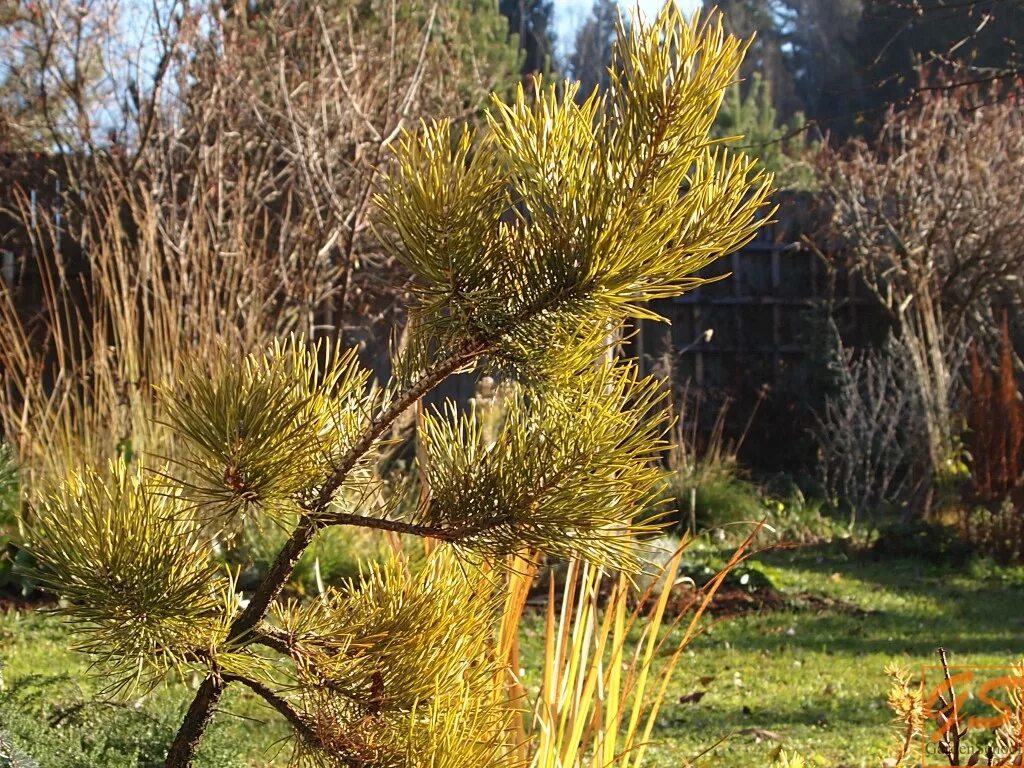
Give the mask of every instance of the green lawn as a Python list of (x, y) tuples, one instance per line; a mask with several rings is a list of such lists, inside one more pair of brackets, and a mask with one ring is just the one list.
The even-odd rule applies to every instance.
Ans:
[[(809, 593), (835, 599), (834, 606), (747, 615), (718, 623), (707, 636), (699, 640), (677, 676), (673, 698), (662, 714), (657, 766), (667, 768), (679, 766), (724, 736), (730, 738), (697, 764), (734, 768), (766, 765), (778, 744), (805, 757), (809, 765), (877, 767), (893, 741), (885, 699), (888, 683), (884, 669), (892, 660), (914, 670), (937, 663), (936, 647), (946, 646), (954, 663), (1007, 665), (1024, 658), (1024, 572), (968, 567), (965, 572), (937, 568), (916, 560), (873, 561), (862, 557), (848, 558), (813, 549), (778, 552), (759, 558), (776, 585), (790, 594)], [(680, 704), (678, 697), (697, 690), (708, 691), (698, 704)], [(702, 687), (701, 676), (714, 676), (714, 681)]]
[[(860, 557), (847, 558), (832, 548), (807, 548), (760, 555), (757, 561), (794, 605), (786, 610), (749, 613), (718, 621), (692, 647), (681, 665), (671, 697), (660, 718), (651, 764), (660, 768), (679, 768), (725, 736), (727, 740), (696, 764), (729, 767), (766, 766), (779, 743), (818, 766), (877, 766), (892, 738), (884, 700), (887, 684), (884, 667), (894, 660), (914, 669), (935, 662), (935, 647), (945, 645), (959, 662), (1004, 665), (1024, 657), (1024, 572), (972, 566), (962, 570), (942, 569), (917, 560), (874, 561)], [(32, 675), (67, 674), (87, 698), (97, 685), (88, 678), (82, 659), (66, 650), (67, 634), (52, 617), (9, 611), (0, 618), (0, 650), (8, 689)], [(206, 765), (250, 764), (256, 766), (284, 763), (274, 743), (284, 731), (248, 699), (236, 696), (225, 705), (231, 716), (222, 717)], [(130, 703), (134, 710), (150, 713), (154, 725), (132, 759), (103, 758), (108, 766), (148, 765), (149, 754), (175, 725), (184, 697), (179, 686)], [(526, 650), (539, 659), (539, 625), (529, 623)], [(39, 708), (31, 717), (51, 717), (57, 701), (42, 699), (25, 705)], [(680, 703), (679, 696), (707, 691), (697, 703)], [(527, 665), (527, 683), (537, 680), (537, 669)], [(828, 600), (800, 600), (798, 596), (811, 594)], [(59, 766), (78, 766), (70, 757)]]
[[(63, 622), (46, 613), (9, 611), (0, 614), (0, 659), (3, 676), (3, 693), (0, 698), (0, 735), (9, 730), (15, 746), (34, 761), (25, 765), (42, 768), (156, 768), (163, 765), (163, 756), (187, 706), (187, 691), (179, 684), (158, 687), (154, 692), (138, 692), (124, 702), (100, 703), (93, 694), (103, 687), (103, 679), (91, 674), (86, 656), (69, 650), (70, 636)], [(199, 768), (260, 768), (287, 764), (288, 749), (282, 750), (279, 741), (287, 732), (283, 725), (246, 692), (230, 689), (199, 760)], [(0, 738), (0, 766), (5, 766), (3, 744)], [(12, 768), (23, 768), (16, 760)]]

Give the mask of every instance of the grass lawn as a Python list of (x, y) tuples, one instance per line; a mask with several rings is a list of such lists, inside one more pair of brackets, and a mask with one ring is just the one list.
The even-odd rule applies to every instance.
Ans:
[[(957, 571), (916, 560), (873, 561), (862, 557), (845, 557), (836, 547), (775, 551), (757, 557), (762, 568), (793, 603), (790, 609), (748, 613), (719, 620), (690, 647), (661, 716), (650, 764), (659, 768), (680, 768), (721, 739), (727, 739), (696, 764), (732, 768), (768, 765), (778, 745), (804, 756), (812, 766), (878, 766), (893, 738), (885, 705), (885, 665), (893, 660), (913, 669), (936, 662), (935, 650), (940, 644), (950, 650), (953, 662), (1005, 665), (1024, 657), (1024, 570), (1009, 571), (974, 565)], [(9, 611), (0, 617), (0, 652), (8, 687), (31, 675), (68, 674), (87, 694), (94, 689), (81, 658), (67, 651), (67, 633), (51, 617)], [(253, 766), (283, 764), (284, 758), (271, 747), (284, 730), (251, 701), (236, 695), (225, 707), (237, 716), (222, 717), (209, 764), (225, 764), (225, 754)], [(137, 705), (156, 714), (159, 734), (173, 727), (185, 702), (180, 686), (156, 692)], [(541, 623), (533, 619), (527, 626), (527, 683), (536, 682), (541, 640)], [(149, 765), (144, 748), (130, 764)], [(685, 703), (684, 697), (703, 691), (699, 701)]]
[[(915, 671), (938, 662), (936, 647), (947, 647), (953, 663), (1006, 665), (1024, 658), (1024, 572), (973, 566), (961, 572), (915, 560), (874, 561), (861, 557), (847, 558), (821, 548), (773, 552), (758, 558), (776, 585), (790, 594), (805, 593), (833, 599), (833, 606), (745, 615), (720, 622), (692, 646), (692, 654), (680, 668), (670, 702), (663, 711), (656, 765), (660, 768), (679, 767), (724, 736), (729, 739), (696, 764), (735, 768), (767, 765), (774, 750), (782, 744), (788, 752), (802, 754), (811, 766), (878, 766), (894, 742), (885, 696), (889, 685), (884, 668), (893, 661)], [(679, 697), (701, 690), (708, 691), (697, 703), (679, 703)], [(714, 676), (714, 680), (702, 686), (700, 679)]]

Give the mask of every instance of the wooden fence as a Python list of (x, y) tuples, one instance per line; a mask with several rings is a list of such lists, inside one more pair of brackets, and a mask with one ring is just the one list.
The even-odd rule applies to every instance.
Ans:
[[(728, 392), (734, 396), (756, 391), (765, 385), (788, 390), (806, 387), (813, 373), (809, 334), (815, 309), (830, 298), (839, 309), (842, 327), (863, 337), (862, 317), (872, 317), (868, 327), (877, 329), (880, 321), (867, 294), (846, 276), (838, 286), (817, 257), (799, 244), (796, 212), (807, 201), (795, 198), (785, 199), (779, 220), (763, 227), (751, 243), (707, 269), (701, 276), (719, 279), (676, 299), (657, 302), (654, 308), (671, 323), (643, 322), (627, 347), (627, 353), (637, 357), (646, 371), (662, 369), (666, 354), (672, 357), (675, 379), (703, 391)], [(13, 222), (0, 220), (0, 277), (13, 286), (19, 264), (25, 267), (21, 288), (24, 299), (30, 303), (37, 292), (32, 289), (33, 261)], [(32, 218), (50, 216), (57, 232), (61, 231), (60, 178), (51, 174), (52, 181), (28, 193), (27, 200)], [(428, 397), (432, 403), (450, 399), (465, 403), (475, 393), (475, 378), (457, 375)], [(366, 339), (366, 361), (379, 375), (386, 376), (389, 368), (386, 341)], [(73, 273), (88, 266), (82, 262), (71, 269)]]
[(653, 306), (670, 324), (642, 322), (632, 343), (632, 351), (646, 371), (665, 369), (665, 355), (671, 355), (675, 379), (703, 391), (755, 391), (766, 385), (788, 389), (806, 387), (812, 377), (816, 325), (828, 304), (844, 340), (855, 345), (874, 343), (884, 331), (887, 322), (860, 282), (846, 272), (832, 273), (816, 254), (801, 244), (792, 206), (800, 205), (799, 198), (786, 202), (779, 219), (762, 227), (753, 241), (700, 273), (713, 281), (675, 299), (659, 301)]

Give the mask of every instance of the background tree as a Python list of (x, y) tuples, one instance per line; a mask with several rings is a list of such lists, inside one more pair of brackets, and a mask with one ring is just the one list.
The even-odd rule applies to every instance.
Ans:
[(780, 29), (786, 42), (786, 57), (802, 110), (824, 130), (842, 137), (857, 134), (876, 134), (889, 106), (903, 106), (922, 88), (918, 74), (923, 66), (944, 71), (944, 78), (925, 86), (951, 88), (960, 83), (983, 83), (993, 79), (1006, 83), (1020, 73), (1023, 63), (1018, 45), (1024, 31), (1024, 8), (1014, 0), (922, 1), (884, 0), (780, 0), (776, 3)]
[(555, 36), (552, 29), (553, 7), (551, 0), (500, 0), (499, 7), (501, 12), (508, 20), (509, 39), (514, 41), (522, 55), (521, 72), (525, 75), (536, 73), (550, 73), (554, 68), (554, 54)]
[(1010, 300), (1020, 303), (1024, 270), (1024, 213), (1015, 201), (1024, 178), (1024, 114), (1017, 99), (994, 100), (990, 90), (926, 91), (918, 105), (899, 111), (890, 111), (874, 148), (855, 140), (840, 152), (825, 153), (822, 179), (832, 211), (822, 239), (844, 256), (887, 312), (912, 361), (916, 387), (920, 392), (930, 471), (933, 478), (961, 473), (960, 437), (952, 406), (957, 372), (967, 338), (991, 338), (998, 328), (998, 304)]
[(9, 2), (0, 7), (0, 118), (0, 148), (41, 150), (74, 149), (89, 145), (98, 140), (111, 117), (110, 106), (116, 106), (118, 89), (125, 84), (123, 79), (110, 76), (119, 57), (128, 54), (129, 49), (116, 44), (122, 11), (118, 0), (91, 0), (81, 3), (71, 3), (60, 0), (41, 0), (37, 2)]
[(742, 72), (747, 83), (754, 71), (762, 74), (773, 94), (773, 104), (785, 122), (801, 111), (819, 131), (841, 138), (876, 133), (889, 105), (904, 105), (920, 88), (918, 74), (922, 66), (943, 71), (944, 76), (927, 87), (954, 88), (963, 83), (996, 81), (1007, 83), (1024, 71), (1024, 55), (1018, 43), (1024, 36), (1024, 8), (1013, 0), (986, 0), (905, 2), (901, 0), (726, 0), (722, 3), (704, 3), (706, 8), (719, 7), (731, 32), (745, 36), (757, 34)]
[(860, 84), (859, 73), (855, 65), (854, 48), (861, 18), (861, 0), (786, 0), (780, 11), (780, 22), (786, 44), (786, 54), (800, 107), (810, 119), (820, 121), (823, 130), (841, 130), (854, 122), (851, 105), (856, 105)]
[[(945, 77), (927, 86), (949, 87), (957, 83), (982, 83), (994, 81), (1009, 85), (1024, 72), (1024, 51), (1020, 48), (1024, 35), (1024, 5), (1012, 0), (966, 0), (959, 2), (944, 0), (919, 0), (911, 4), (900, 0), (866, 0), (856, 43), (857, 65), (863, 81), (872, 87), (865, 94), (865, 108), (877, 110), (879, 106), (904, 101), (920, 87), (918, 73), (922, 67), (942, 71)], [(1001, 98), (1003, 91), (992, 91), (990, 97)]]
[(705, 3), (705, 7), (719, 7), (731, 32), (747, 37), (756, 34), (743, 71), (745, 83), (741, 90), (745, 97), (755, 74), (759, 73), (771, 95), (773, 105), (783, 122), (789, 122), (801, 112), (820, 124), (824, 130), (835, 128), (837, 118), (845, 117), (857, 92), (858, 82), (853, 68), (852, 47), (856, 41), (860, 18), (860, 0), (727, 0), (723, 3)]
[[(664, 429), (658, 382), (639, 379), (632, 364), (602, 358), (608, 333), (634, 314), (655, 318), (645, 304), (701, 284), (694, 272), (752, 238), (770, 183), (748, 159), (709, 148), (707, 138), (723, 91), (736, 75), (742, 45), (715, 26), (687, 20), (670, 4), (651, 27), (635, 29), (618, 47), (619, 72), (607, 95), (576, 104), (576, 85), (495, 103), (480, 133), (437, 120), (399, 136), (379, 199), (389, 246), (412, 276), (412, 334), (396, 352), (393, 377), (384, 388), (371, 387), (355, 353), (293, 340), (245, 357), (224, 346), (212, 362), (193, 356), (162, 389), (162, 418), (182, 444), (174, 462), (153, 473), (123, 463), (69, 473), (60, 486), (40, 492), (30, 538), (43, 577), (69, 598), (64, 606), (86, 632), (85, 647), (100, 653), (116, 686), (158, 681), (173, 670), (196, 669), (204, 677), (167, 757), (167, 766), (188, 766), (227, 685), (243, 684), (292, 723), (298, 759), (329, 765), (507, 766), (520, 764), (517, 752), (504, 747), (510, 713), (487, 642), (494, 617), (493, 585), (487, 570), (464, 566), (532, 550), (632, 570), (638, 567), (644, 511), (656, 496), (659, 473), (652, 464)], [(420, 424), (430, 496), (418, 505), (374, 504), (372, 471), (390, 425), (451, 373), (481, 367), (501, 370), (521, 387), (492, 443), (473, 413), (432, 412)], [(401, 562), (370, 572), (351, 591), (329, 591), (306, 604), (282, 599), (281, 590), (300, 556), (323, 529), (343, 524), (434, 538), (448, 545), (416, 576)], [(292, 531), (262, 582), (243, 600), (213, 557), (210, 532), (230, 532), (253, 516)]]
[(706, 12), (716, 9), (722, 14), (726, 28), (732, 34), (752, 41), (740, 70), (741, 78), (741, 96), (747, 96), (755, 75), (761, 78), (766, 93), (770, 95), (770, 104), (784, 119), (803, 108), (796, 96), (792, 69), (784, 52), (785, 36), (781, 25), (779, 0), (725, 0), (721, 2), (707, 2), (703, 4)]
[(730, 32), (747, 37), (755, 35), (742, 72), (741, 97), (748, 98), (755, 73), (760, 77), (781, 124), (791, 124), (804, 114), (816, 128), (816, 135), (831, 130), (847, 130), (853, 120), (852, 112), (857, 109), (860, 84), (854, 65), (853, 47), (857, 40), (861, 7), (860, 0), (727, 0), (723, 3), (704, 3), (706, 8), (718, 7)]
[(716, 138), (742, 137), (733, 148), (747, 153), (765, 169), (773, 173), (778, 186), (785, 189), (806, 189), (812, 186), (815, 173), (813, 155), (816, 149), (808, 144), (802, 113), (797, 113), (789, 123), (779, 121), (768, 82), (755, 72), (748, 83), (734, 83), (727, 90), (712, 133)]
[(612, 55), (620, 13), (618, 3), (614, 0), (596, 0), (587, 18), (576, 34), (573, 50), (568, 61), (569, 69), (573, 78), (581, 83), (580, 94), (584, 99), (596, 88), (603, 90), (610, 86), (610, 76), (608, 69), (612, 63)]

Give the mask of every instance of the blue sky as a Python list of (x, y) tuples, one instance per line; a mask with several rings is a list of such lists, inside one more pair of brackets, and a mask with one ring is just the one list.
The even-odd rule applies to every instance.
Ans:
[[(558, 36), (558, 52), (563, 55), (572, 43), (576, 30), (589, 13), (594, 0), (554, 0), (554, 5), (556, 20), (556, 32)], [(665, 0), (619, 0), (624, 10), (628, 10), (638, 5), (643, 13), (650, 15), (657, 12), (662, 6)], [(700, 0), (676, 0), (684, 11), (688, 12), (700, 5)]]

